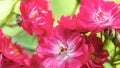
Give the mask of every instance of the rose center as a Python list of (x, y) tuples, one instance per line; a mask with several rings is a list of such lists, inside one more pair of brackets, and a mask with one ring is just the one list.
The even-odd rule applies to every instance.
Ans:
[(59, 54), (63, 56), (67, 55), (68, 54), (68, 50), (66, 48), (60, 47), (60, 51)]
[(98, 12), (97, 14), (96, 12), (95, 19), (97, 23), (103, 23), (107, 21), (109, 21), (109, 15), (103, 12)]
[(32, 10), (29, 16), (30, 18), (34, 18), (38, 16), (38, 11), (36, 10), (33, 11)]

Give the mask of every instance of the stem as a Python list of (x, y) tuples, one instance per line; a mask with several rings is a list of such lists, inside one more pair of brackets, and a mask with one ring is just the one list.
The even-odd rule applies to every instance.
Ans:
[(115, 66), (116, 66), (114, 63), (115, 60), (114, 60), (116, 56), (116, 51), (117, 47), (115, 46), (114, 50), (114, 54), (110, 62), (113, 67), (116, 68)]
[(102, 40), (103, 40), (102, 36), (103, 36), (101, 31), (100, 34)]
[(120, 63), (116, 63), (113, 65), (120, 65)]
[(114, 48), (114, 54), (112, 58), (110, 63), (111, 63), (114, 68), (116, 68), (116, 64), (114, 64), (116, 55), (117, 55), (117, 48), (118, 44), (117, 43), (117, 39), (116, 38), (118, 37), (114, 36), (116, 37), (112, 39), (112, 41), (115, 47)]
[(104, 45), (104, 49), (105, 47), (108, 42), (108, 40), (111, 40), (114, 45), (114, 53), (110, 60), (109, 59), (110, 64), (114, 67), (112, 68), (116, 68), (116, 64), (113, 62), (115, 62), (115, 58), (117, 54), (117, 46), (118, 46), (117, 42), (117, 38), (116, 33), (114, 38), (110, 38), (110, 36), (108, 35), (103, 35), (105, 36)]
[(11, 27), (15, 27), (19, 25), (15, 24), (6, 24), (6, 26)]
[(107, 44), (109, 40), (108, 36), (107, 38), (106, 36), (103, 44), (103, 49), (106, 49)]

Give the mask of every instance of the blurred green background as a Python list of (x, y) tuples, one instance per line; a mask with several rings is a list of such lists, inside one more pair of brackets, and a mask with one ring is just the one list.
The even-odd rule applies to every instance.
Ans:
[[(12, 37), (14, 43), (15, 42), (16, 42), (22, 45), (24, 48), (34, 52), (35, 50), (37, 45), (38, 45), (36, 36), (35, 35), (31, 36), (27, 35), (20, 26), (16, 25), (17, 21), (16, 23), (17, 18), (16, 20), (16, 14), (20, 14), (19, 5), (20, 7), (20, 1), (22, 0), (0, 0), (0, 26), (3, 30), (3, 32), (7, 35)], [(72, 15), (78, 12), (80, 4), (79, 0), (49, 0), (49, 3), (55, 19), (56, 21), (55, 20), (55, 25), (57, 24), (57, 20), (59, 20), (62, 15)], [(110, 47), (107, 47), (110, 54), (112, 56), (113, 53), (113, 49), (111, 49), (115, 47), (114, 46), (110, 40), (108, 46)], [(109, 64), (111, 63), (106, 63), (103, 65), (107, 68), (114, 68)], [(114, 2), (119, 3), (120, 3), (120, 0), (117, 0)], [(117, 68), (120, 68), (120, 65), (119, 64), (115, 66), (117, 66)], [(119, 58), (120, 60), (120, 57)]]

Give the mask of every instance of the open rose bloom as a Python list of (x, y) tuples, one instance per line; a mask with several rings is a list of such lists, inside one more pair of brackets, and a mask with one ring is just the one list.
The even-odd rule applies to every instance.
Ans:
[[(81, 32), (96, 32), (94, 33), (102, 31), (108, 28), (116, 29), (120, 29), (120, 6), (119, 4), (115, 4), (112, 0), (112, 3), (111, 1), (97, 0), (81, 0), (81, 4), (79, 13), (75, 16), (71, 17), (64, 17), (64, 16), (61, 18), (63, 22), (62, 21), (62, 24), (60, 20), (60, 25), (62, 25), (66, 28), (77, 30), (79, 30)], [(72, 22), (69, 22), (70, 21)]]
[[(3, 34), (1, 28), (0, 30), (0, 68), (38, 68), (39, 66), (38, 65), (31, 65), (31, 63), (36, 62), (36, 64), (39, 64), (40, 62), (41, 61), (37, 61), (39, 58), (35, 57), (34, 56), (30, 58), (30, 56), (31, 55), (27, 54), (27, 52), (25, 52), (23, 48), (18, 44), (17, 43), (13, 43), (10, 37), (6, 36)], [(33, 59), (38, 59), (33, 61), (30, 61)], [(35, 66), (37, 67), (32, 67)]]
[(87, 29), (89, 30), (87, 31), (95, 31), (99, 32), (97, 31), (102, 31), (107, 28), (120, 29), (120, 22), (119, 24), (120, 18), (120, 5), (116, 4), (113, 2), (107, 2), (109, 1), (104, 2), (103, 0), (82, 0), (82, 4), (80, 8), (80, 12), (78, 14), (78, 20), (79, 20), (81, 21), (77, 23), (79, 24), (78, 27), (79, 27), (80, 24), (80, 28), (81, 27), (81, 23), (84, 27), (82, 28)]
[(27, 54), (23, 53), (23, 50), (20, 46), (15, 43), (14, 44), (11, 42), (11, 38), (10, 37), (6, 37), (2, 32), (2, 31), (1, 29), (0, 36), (0, 47), (1, 45), (0, 50), (0, 68), (20, 68), (25, 65), (23, 65), (24, 63), (25, 58), (27, 61), (26, 56), (27, 58)]
[(58, 27), (54, 28), (51, 34), (47, 37), (45, 37), (44, 42), (40, 43), (37, 49), (38, 55), (40, 57), (44, 59), (43, 64), (45, 68), (78, 68), (82, 66), (86, 61), (88, 57), (88, 46), (85, 42), (85, 38), (80, 36), (79, 32), (69, 31), (71, 30), (64, 30), (62, 27), (61, 29), (58, 25)]
[[(54, 22), (54, 15), (53, 11), (50, 10), (50, 6), (52, 10), (52, 8), (51, 3), (52, 5), (51, 1), (45, 0), (21, 0), (20, 7), (21, 17), (22, 21), (21, 22), (21, 28), (29, 35), (36, 35), (38, 44), (35, 50), (35, 52), (30, 51), (32, 52), (27, 51), (27, 49), (21, 46), (18, 42), (14, 42), (12, 41), (12, 37), (10, 37), (6, 35), (2, 32), (2, 27), (0, 30), (0, 68), (105, 68), (105, 64), (107, 63), (115, 68), (117, 64), (120, 64), (116, 58), (120, 56), (120, 4), (118, 4), (111, 0), (80, 0), (78, 4), (80, 4), (79, 11), (77, 14), (72, 13), (74, 14), (68, 16), (62, 15), (60, 19), (58, 21), (57, 19), (58, 24), (57, 26), (53, 26)], [(114, 49), (110, 50), (110, 46), (109, 42), (112, 42), (113, 48)], [(49, 7), (48, 5), (49, 2)], [(110, 52), (112, 51), (113, 53)]]
[(49, 10), (48, 9), (47, 2), (44, 0), (22, 0), (21, 5), (20, 3), (20, 7), (22, 18), (22, 26), (25, 31), (29, 34), (32, 35), (33, 33), (33, 32), (37, 34), (38, 35), (45, 35), (49, 33), (49, 32), (52, 28), (54, 20), (52, 16), (52, 12)]
[[(103, 45), (102, 47), (102, 41), (100, 39), (95, 36), (88, 37), (84, 36), (81, 36), (79, 32), (66, 29), (61, 28), (59, 25), (58, 27), (54, 28), (51, 34), (48, 36), (44, 38), (43, 42), (40, 43), (37, 49), (38, 55), (40, 58), (44, 59), (42, 63), (45, 68), (81, 68), (79, 67), (92, 68), (98, 67), (102, 68), (103, 67), (103, 63), (107, 61), (108, 53), (108, 52), (102, 49)], [(94, 40), (91, 40), (92, 39)], [(95, 41), (97, 42), (94, 42)]]

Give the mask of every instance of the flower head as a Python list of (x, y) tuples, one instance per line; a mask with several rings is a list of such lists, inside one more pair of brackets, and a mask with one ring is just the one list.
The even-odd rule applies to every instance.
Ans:
[[(94, 33), (102, 31), (105, 29), (110, 28), (116, 29), (120, 29), (120, 5), (116, 4), (115, 3), (111, 1), (97, 0), (82, 0), (81, 3), (80, 10), (78, 14), (73, 16), (74, 17), (62, 17), (59, 24), (63, 26), (65, 28), (71, 29), (73, 30), (77, 30), (81, 32), (94, 32)], [(64, 22), (61, 22), (62, 21)]]
[(22, 26), (25, 31), (29, 34), (32, 35), (34, 31), (37, 35), (41, 35), (44, 34), (44, 35), (48, 33), (49, 33), (49, 32), (51, 29), (53, 25), (53, 20), (54, 22), (51, 11), (48, 10), (47, 2), (44, 0), (28, 0), (26, 1), (22, 0), (20, 7), (22, 18)]
[(108, 61), (108, 52), (105, 50), (103, 50), (103, 46), (102, 41), (100, 38), (96, 37), (96, 35), (92, 35), (92, 36), (87, 37), (87, 42), (89, 45), (89, 57), (87, 61), (81, 68), (104, 68), (103, 64)]
[[(84, 29), (88, 29), (88, 31), (96, 31), (98, 32), (103, 30), (107, 28), (113, 28), (118, 29), (120, 28), (119, 26), (119, 22), (118, 22), (120, 19), (120, 12), (119, 5), (114, 3), (115, 2), (111, 2), (107, 1), (105, 2), (102, 0), (82, 0), (82, 4), (80, 8), (80, 11), (78, 15), (78, 19), (82, 22), (78, 22), (79, 26), (81, 24), (88, 26)], [(81, 25), (80, 27), (82, 28)]]
[(49, 36), (45, 37), (44, 42), (41, 42), (38, 47), (37, 49), (38, 55), (40, 58), (44, 58), (43, 65), (46, 68), (71, 68), (75, 67), (73, 68), (78, 68), (82, 66), (84, 64), (88, 57), (88, 46), (85, 42), (85, 38), (80, 36), (80, 33), (78, 32), (65, 29), (62, 28), (58, 26), (59, 27), (54, 28), (52, 32)]
[(29, 63), (29, 59), (28, 54), (27, 54), (24, 52), (22, 47), (16, 43), (12, 43), (12, 41), (10, 37), (5, 36), (2, 32), (2, 29), (0, 32), (0, 68), (18, 68), (27, 67), (27, 63)]

